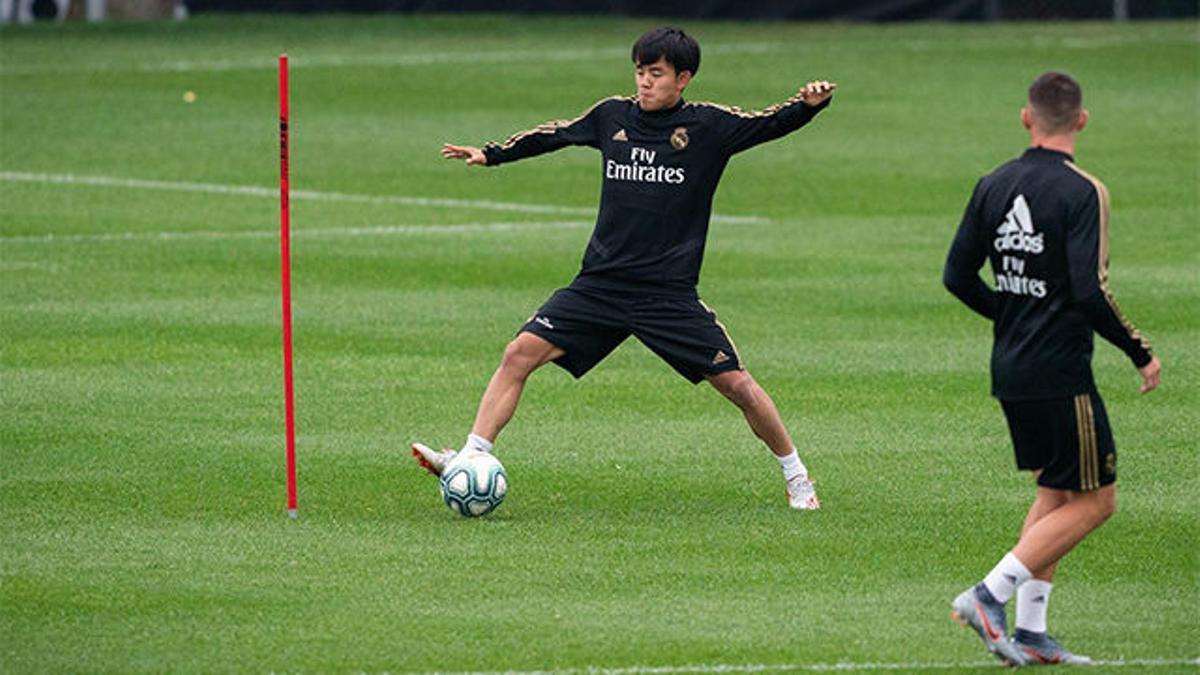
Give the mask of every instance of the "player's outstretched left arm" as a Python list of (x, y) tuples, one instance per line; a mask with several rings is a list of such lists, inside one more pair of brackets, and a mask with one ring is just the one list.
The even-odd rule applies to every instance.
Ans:
[(444, 143), (441, 150), (442, 157), (446, 159), (458, 159), (465, 160), (466, 166), (485, 166), (487, 163), (487, 157), (481, 149), (473, 146), (463, 146)]
[(786, 135), (804, 126), (829, 104), (837, 84), (823, 80), (815, 80), (807, 83), (785, 102), (760, 111), (749, 112), (723, 106), (714, 106), (725, 113), (720, 117), (719, 130), (727, 153), (731, 155)]

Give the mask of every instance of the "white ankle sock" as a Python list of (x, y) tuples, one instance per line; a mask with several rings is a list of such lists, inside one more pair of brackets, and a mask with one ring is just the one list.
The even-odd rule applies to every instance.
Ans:
[(1052, 588), (1052, 582), (1036, 579), (1031, 579), (1017, 588), (1016, 627), (1028, 631), (1042, 633), (1046, 633), (1046, 620), (1048, 603)]
[(1019, 559), (1010, 550), (982, 581), (997, 601), (1003, 604), (1011, 598), (1017, 587), (1024, 583), (1032, 577), (1031, 573)]
[(783, 472), (785, 480), (790, 480), (794, 477), (808, 474), (805, 466), (799, 458), (797, 450), (793, 448), (790, 454), (782, 457), (776, 456), (779, 462)]
[(490, 453), (493, 449), (493, 443), (482, 437), (472, 433), (468, 437), (466, 442), (462, 449), (464, 451), (472, 450), (481, 452)]

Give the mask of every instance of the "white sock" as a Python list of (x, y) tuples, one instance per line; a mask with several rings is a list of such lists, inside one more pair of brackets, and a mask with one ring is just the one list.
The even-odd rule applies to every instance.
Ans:
[(1019, 559), (1010, 550), (982, 581), (997, 601), (1003, 604), (1011, 598), (1017, 587), (1024, 583), (1032, 577), (1031, 573)]
[(482, 437), (472, 433), (468, 437), (466, 442), (461, 451), (475, 450), (474, 451), (489, 453), (493, 450), (493, 443)]
[(790, 454), (782, 457), (776, 456), (779, 462), (783, 472), (785, 480), (790, 480), (797, 476), (806, 476), (807, 472), (806, 468), (799, 458), (797, 450), (793, 448)]
[(1037, 579), (1031, 579), (1017, 589), (1016, 627), (1028, 631), (1040, 633), (1046, 633), (1046, 620), (1048, 603), (1053, 583)]

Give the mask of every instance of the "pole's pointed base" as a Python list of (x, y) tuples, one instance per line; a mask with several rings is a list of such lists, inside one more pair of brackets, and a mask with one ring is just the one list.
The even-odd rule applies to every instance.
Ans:
[(294, 520), (298, 518), (298, 513), (297, 509), (288, 509), (288, 514), (289, 518)]

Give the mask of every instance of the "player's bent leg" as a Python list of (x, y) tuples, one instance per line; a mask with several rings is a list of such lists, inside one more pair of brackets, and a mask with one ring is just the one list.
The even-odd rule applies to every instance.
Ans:
[[(1063, 490), (1037, 485), (1035, 498), (1028, 511), (1022, 529), (1022, 535), (1043, 518), (1069, 502), (1071, 498), (1071, 491)], [(1034, 472), (1035, 481), (1040, 472)]]
[[(513, 415), (526, 379), (537, 368), (561, 356), (565, 352), (544, 339), (531, 333), (521, 332), (506, 348), (500, 364), (490, 381), (481, 400), (472, 433), (488, 441), (494, 441), (499, 432)], [(439, 476), (458, 453), (451, 449), (435, 450), (421, 443), (413, 443), (412, 453), (422, 467), (435, 476)]]
[[(1022, 538), (1040, 520), (1069, 502), (1072, 495), (1070, 491), (1038, 486), (1034, 502), (1031, 505), (1021, 531)], [(1056, 567), (1056, 563), (1042, 569), (1036, 569), (1030, 568), (1034, 578), (1046, 581), (1052, 581)], [(1035, 470), (1034, 476), (1035, 480), (1040, 472)]]
[(1085, 492), (1070, 492), (1067, 502), (1038, 520), (1024, 532), (1012, 553), (1036, 574), (1055, 564), (1090, 533), (1101, 525), (1116, 511), (1116, 484), (1112, 483), (1097, 489)]
[(495, 439), (514, 414), (526, 381), (530, 374), (542, 366), (564, 355), (565, 351), (539, 336), (529, 332), (522, 332), (507, 345), (500, 364), (491, 379), (481, 399), (473, 426), (472, 433), (491, 441)]

